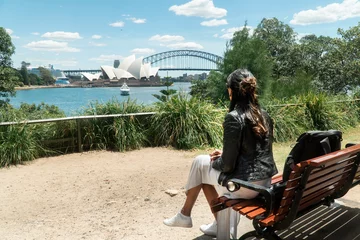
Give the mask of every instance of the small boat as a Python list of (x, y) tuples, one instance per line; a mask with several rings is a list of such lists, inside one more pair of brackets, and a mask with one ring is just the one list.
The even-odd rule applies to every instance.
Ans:
[(124, 81), (124, 84), (120, 87), (120, 91), (121, 95), (129, 95), (130, 93), (130, 89)]

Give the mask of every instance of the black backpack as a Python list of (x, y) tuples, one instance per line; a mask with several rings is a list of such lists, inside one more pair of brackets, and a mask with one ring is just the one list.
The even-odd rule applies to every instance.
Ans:
[(331, 130), (327, 131), (311, 131), (304, 133), (298, 137), (297, 141), (288, 156), (285, 162), (283, 173), (283, 182), (287, 181), (289, 177), (291, 172), (296, 164), (302, 161), (307, 160), (332, 152), (336, 151), (341, 149), (342, 132), (337, 130)]

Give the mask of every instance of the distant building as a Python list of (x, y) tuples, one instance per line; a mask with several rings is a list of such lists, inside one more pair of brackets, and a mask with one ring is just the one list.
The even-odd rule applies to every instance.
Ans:
[(206, 74), (205, 72), (201, 74), (200, 77), (201, 80), (205, 80), (207, 77), (207, 72)]
[(57, 78), (55, 82), (55, 85), (59, 86), (64, 85), (69, 85), (70, 83), (68, 79), (69, 78), (64, 77), (66, 78)]
[(143, 59), (142, 57), (135, 59), (135, 55), (131, 55), (123, 60), (119, 65), (119, 66), (115, 68), (110, 66), (101, 66), (102, 74), (105, 80), (106, 79), (114, 80), (127, 79), (133, 78), (136, 79), (149, 79), (156, 76), (159, 69), (159, 67), (152, 68), (150, 63), (143, 63)]
[(114, 68), (118, 68), (120, 64), (120, 61), (118, 60), (114, 60), (114, 66), (113, 64)]
[[(59, 69), (54, 69), (53, 65), (49, 64), (48, 66), (44, 66), (42, 67), (48, 70), (49, 70), (53, 78), (57, 79), (58, 78), (66, 78), (65, 74)], [(29, 75), (31, 73), (35, 74), (40, 77), (41, 77), (40, 71), (38, 66), (35, 68), (31, 67), (30, 63), (22, 62), (22, 64), (26, 64)]]

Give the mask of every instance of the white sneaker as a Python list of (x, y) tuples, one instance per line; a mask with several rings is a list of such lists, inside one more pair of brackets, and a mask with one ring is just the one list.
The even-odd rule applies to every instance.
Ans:
[(179, 212), (174, 216), (171, 218), (166, 219), (162, 222), (166, 225), (172, 227), (177, 227), (190, 228), (193, 226), (191, 217), (183, 215), (183, 214)]
[(216, 237), (217, 233), (217, 221), (215, 220), (214, 222), (206, 225), (202, 225), (201, 224), (200, 229), (205, 235), (214, 236)]

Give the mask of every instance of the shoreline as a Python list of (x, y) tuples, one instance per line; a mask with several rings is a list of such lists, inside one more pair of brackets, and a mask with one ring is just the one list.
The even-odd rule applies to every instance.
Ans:
[[(103, 85), (74, 85), (70, 84), (70, 85), (61, 86), (53, 85), (48, 86), (36, 85), (27, 86), (19, 87), (15, 87), (15, 90), (30, 90), (34, 89), (51, 88), (106, 88), (121, 87), (121, 85), (107, 85), (109, 84)], [(142, 84), (144, 85), (138, 84), (132, 84), (130, 85), (128, 84), (129, 87), (165, 87), (165, 85), (161, 84)], [(189, 83), (187, 82), (175, 82), (178, 83)]]

